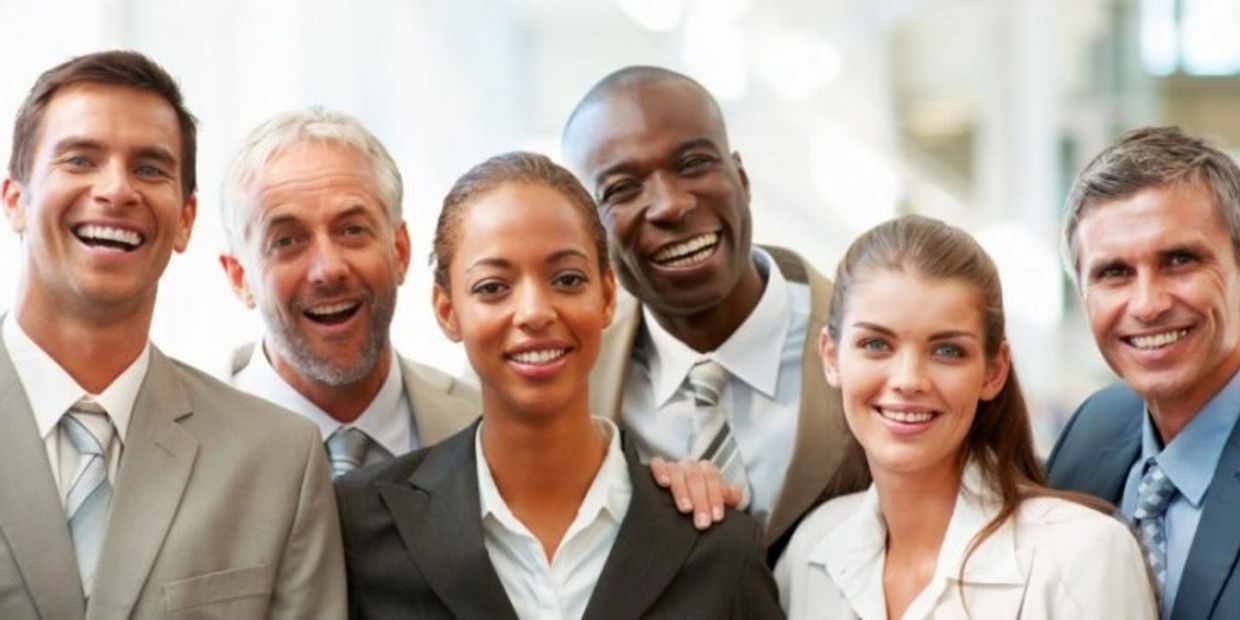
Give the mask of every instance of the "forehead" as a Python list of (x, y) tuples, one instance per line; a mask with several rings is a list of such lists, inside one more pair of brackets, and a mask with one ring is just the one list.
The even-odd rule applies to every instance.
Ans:
[(701, 90), (693, 84), (676, 80), (664, 80), (617, 88), (583, 107), (570, 128), (566, 148), (584, 167), (592, 172), (601, 168), (636, 159), (664, 154), (691, 140), (707, 139), (722, 151), (727, 151), (726, 133), (718, 110)]
[(273, 210), (292, 215), (306, 214), (319, 211), (328, 206), (343, 207), (360, 206), (369, 209), (382, 209), (379, 199), (378, 185), (366, 156), (359, 150), (351, 146), (317, 141), (302, 141), (280, 149), (273, 153), (257, 171), (246, 187), (251, 197), (249, 201), (255, 211), (270, 214)]
[(515, 262), (527, 259), (540, 262), (547, 256), (564, 249), (578, 250), (592, 261), (597, 259), (597, 254), (583, 214), (561, 193), (541, 183), (508, 182), (486, 193), (466, 205), (458, 227), (454, 264), (465, 266), (483, 257), (502, 258)]
[[(982, 299), (979, 291), (964, 281), (952, 278), (928, 278), (919, 274), (885, 269), (861, 276), (855, 280), (845, 302), (844, 329), (858, 322), (874, 323), (900, 334), (927, 334), (949, 330), (971, 330), (981, 335), (983, 327)], [(917, 303), (905, 303), (914, 298)]]
[(48, 102), (41, 117), (36, 135), (36, 153), (41, 153), (67, 140), (91, 141), (108, 148), (133, 149), (161, 148), (167, 151), (179, 161), (181, 157), (181, 134), (176, 112), (170, 103), (156, 93), (128, 87), (91, 82), (80, 82), (58, 89)]
[(1221, 253), (1230, 252), (1230, 236), (1215, 203), (1215, 198), (1206, 186), (1197, 182), (1150, 187), (1124, 197), (1091, 205), (1083, 210), (1076, 234), (1076, 241), (1082, 269), (1094, 262), (1121, 259), (1135, 260), (1144, 255), (1153, 255), (1174, 247), (1191, 246)]

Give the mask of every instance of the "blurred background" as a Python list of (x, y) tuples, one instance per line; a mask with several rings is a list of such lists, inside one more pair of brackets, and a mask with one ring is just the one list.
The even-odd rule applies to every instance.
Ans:
[[(1240, 146), (1240, 0), (408, 0), (292, 0), (187, 2), (163, 0), (0, 1), (0, 117), (4, 126), (0, 160), (7, 163), (14, 112), (40, 72), (76, 54), (108, 48), (134, 48), (149, 54), (178, 78), (200, 125), (199, 216), (189, 251), (174, 258), (162, 285), (151, 339), (168, 353), (214, 371), (222, 371), (231, 348), (260, 334), (259, 316), (234, 300), (220, 268), (219, 184), (224, 163), (245, 131), (276, 112), (317, 103), (357, 115), (385, 142), (404, 174), (406, 215), (414, 245), (415, 263), (401, 294), (392, 336), (402, 353), (455, 373), (464, 369), (464, 354), (442, 336), (431, 318), (426, 256), (440, 199), (460, 172), (494, 153), (523, 147), (558, 156), (558, 130), (577, 99), (602, 75), (628, 64), (658, 64), (690, 74), (717, 95), (752, 182), (755, 240), (795, 248), (828, 274), (854, 235), (898, 213), (917, 212), (944, 219), (976, 234), (1001, 266), (1015, 359), (1035, 412), (1042, 448), (1047, 450), (1062, 422), (1089, 391), (1114, 379), (1097, 353), (1059, 259), (1059, 219), (1066, 187), (1092, 156), (1123, 130), (1149, 124), (1173, 124)], [(18, 237), (0, 232), (0, 311), (11, 307), (21, 257)]]

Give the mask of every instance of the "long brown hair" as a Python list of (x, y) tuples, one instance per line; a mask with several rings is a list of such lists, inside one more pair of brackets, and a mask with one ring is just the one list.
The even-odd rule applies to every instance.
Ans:
[[(910, 214), (882, 223), (863, 234), (849, 247), (837, 270), (827, 328), (832, 339), (840, 342), (841, 322), (846, 311), (850, 293), (857, 281), (879, 271), (910, 272), (932, 280), (949, 280), (963, 282), (978, 293), (983, 320), (983, 349), (988, 362), (997, 358), (1006, 340), (1002, 290), (996, 266), (984, 249), (967, 232), (930, 218)], [(1033, 496), (1052, 495), (1069, 499), (1109, 512), (1105, 503), (1083, 496), (1052, 491), (1045, 486), (1045, 479), (1035, 452), (1028, 409), (1013, 368), (999, 394), (989, 401), (981, 401), (959, 455), (959, 466), (972, 460), (980, 468), (984, 482), (998, 491), (1001, 501), (1000, 511), (971, 541), (960, 569), (962, 578), (964, 564), (978, 546), (1015, 514), (1023, 500)]]

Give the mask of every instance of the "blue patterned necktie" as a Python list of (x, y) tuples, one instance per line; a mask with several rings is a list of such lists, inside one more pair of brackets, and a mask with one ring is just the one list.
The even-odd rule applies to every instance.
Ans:
[(71, 478), (65, 500), (65, 508), (84, 592), (89, 598), (107, 524), (108, 512), (112, 495), (112, 486), (107, 478), (108, 462), (108, 450), (114, 435), (113, 426), (105, 411), (96, 403), (84, 397), (73, 405), (61, 419), (61, 427), (78, 454), (78, 464)]
[(690, 369), (687, 380), (694, 396), (697, 413), (695, 420), (695, 435), (691, 446), (690, 457), (699, 460), (712, 462), (718, 467), (725, 481), (742, 490), (741, 509), (747, 508), (751, 497), (751, 491), (741, 455), (724, 411), (719, 402), (722, 391), (729, 378), (728, 371), (712, 360), (701, 360)]
[(1133, 520), (1138, 528), (1147, 561), (1161, 591), (1166, 581), (1166, 542), (1164, 518), (1167, 507), (1177, 494), (1177, 490), (1173, 482), (1167, 477), (1154, 458), (1150, 458), (1146, 463), (1146, 470), (1138, 486), (1136, 507), (1133, 513)]

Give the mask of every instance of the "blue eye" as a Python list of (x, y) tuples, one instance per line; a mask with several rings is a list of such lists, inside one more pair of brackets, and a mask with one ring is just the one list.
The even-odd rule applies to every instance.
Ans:
[(858, 347), (868, 352), (882, 352), (890, 350), (890, 346), (888, 342), (880, 338), (874, 338), (865, 338), (858, 343)]
[(934, 355), (941, 357), (956, 359), (963, 358), (966, 356), (965, 350), (960, 346), (953, 344), (939, 344), (934, 349)]

